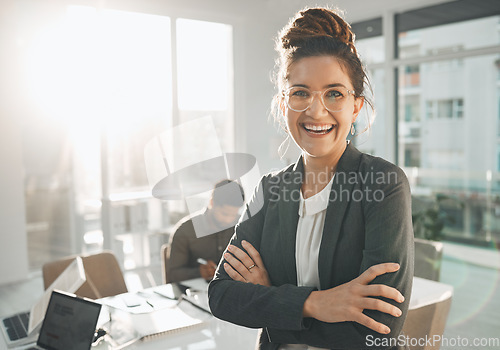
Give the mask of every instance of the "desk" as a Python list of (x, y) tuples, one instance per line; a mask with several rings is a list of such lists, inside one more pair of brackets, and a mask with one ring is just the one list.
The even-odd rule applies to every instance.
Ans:
[[(187, 301), (182, 301), (180, 305), (183, 310), (190, 315), (204, 321), (202, 324), (176, 332), (162, 335), (146, 341), (138, 341), (125, 348), (128, 349), (162, 349), (182, 350), (187, 349), (191, 350), (234, 349), (251, 350), (255, 349), (259, 330), (239, 326), (220, 320), (205, 312), (193, 307)], [(201, 278), (200, 279), (190, 280), (182, 282), (183, 285), (196, 290), (207, 291), (208, 284)], [(156, 291), (160, 290), (166, 286), (158, 286), (146, 289), (136, 294), (139, 297), (146, 298)], [(154, 309), (147, 304), (141, 304), (140, 306), (131, 308), (136, 312), (143, 315), (142, 312), (150, 312)], [(111, 304), (124, 297), (124, 295), (120, 295), (112, 298), (104, 298), (103, 303)], [(91, 349), (102, 350), (112, 349), (105, 343), (99, 345)], [(160, 305), (161, 297), (156, 296), (156, 298), (148, 299), (155, 306)], [(170, 300), (164, 300), (169, 304)], [(156, 312), (161, 312), (161, 309)]]
[[(199, 316), (206, 319), (204, 324), (195, 328), (189, 329), (179, 333), (165, 335), (149, 341), (134, 343), (125, 349), (143, 349), (147, 350), (152, 349), (191, 350), (210, 350), (214, 349), (229, 350), (238, 349), (247, 350), (253, 350), (257, 341), (258, 330), (239, 326), (217, 319), (200, 310), (196, 310)], [(415, 277), (413, 281), (412, 296), (410, 303), (410, 310), (415, 310), (448, 298), (453, 294), (453, 287), (442, 283)], [(207, 287), (206, 282), (201, 279), (197, 279), (183, 282), (183, 284), (195, 289), (202, 289)], [(91, 349), (95, 350), (104, 350), (109, 348), (103, 343), (98, 346)], [(0, 341), (0, 350), (8, 350), (4, 341)], [(155, 288), (162, 288), (159, 286), (143, 290), (146, 292), (154, 291)]]
[[(187, 349), (192, 350), (231, 349), (253, 350), (257, 341), (258, 330), (239, 326), (208, 316), (202, 311), (197, 310), (199, 317), (207, 320), (203, 326), (190, 329), (180, 333), (165, 335), (149, 341), (135, 343), (126, 349), (158, 349), (160, 345), (162, 349)], [(442, 283), (414, 277), (412, 291), (412, 296), (410, 302), (410, 310), (415, 310), (446, 299), (452, 296), (453, 291), (453, 287)], [(206, 290), (207, 286), (206, 282), (202, 279), (196, 279), (183, 282), (181, 283), (191, 288), (199, 290)], [(153, 292), (155, 288), (161, 288), (161, 286), (148, 289)]]

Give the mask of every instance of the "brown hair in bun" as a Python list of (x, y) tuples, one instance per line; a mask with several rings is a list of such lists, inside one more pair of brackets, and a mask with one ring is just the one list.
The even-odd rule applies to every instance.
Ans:
[[(276, 41), (276, 49), (280, 55), (277, 61), (277, 70), (275, 78), (279, 91), (274, 102), (277, 108), (281, 95), (281, 91), (285, 88), (290, 65), (302, 58), (316, 56), (335, 56), (348, 74), (353, 85), (356, 97), (364, 97), (366, 105), (373, 110), (373, 105), (365, 95), (365, 87), (371, 90), (369, 80), (361, 62), (354, 44), (355, 36), (347, 22), (335, 11), (324, 8), (311, 8), (300, 11), (281, 31)], [(280, 114), (276, 112), (277, 119), (282, 122)]]
[[(320, 37), (335, 39), (344, 43), (349, 46), (352, 51), (356, 54), (356, 50), (354, 44), (354, 34), (350, 29), (350, 25), (344, 21), (341, 17), (334, 12), (323, 8), (315, 8), (299, 12), (299, 15), (282, 30), (280, 37), (283, 49), (286, 50), (296, 47), (304, 46), (303, 41)], [(281, 51), (279, 47), (277, 51)]]

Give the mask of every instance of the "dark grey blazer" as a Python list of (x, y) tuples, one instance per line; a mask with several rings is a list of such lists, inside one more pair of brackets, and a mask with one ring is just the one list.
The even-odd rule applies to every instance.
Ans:
[(399, 344), (399, 336), (408, 310), (413, 274), (413, 234), (411, 216), (411, 196), (407, 178), (400, 168), (382, 159), (361, 153), (350, 143), (339, 161), (330, 195), (319, 254), (319, 277), (322, 290), (332, 288), (353, 280), (372, 265), (388, 262), (398, 262), (401, 266), (399, 271), (377, 277), (372, 283), (389, 285), (399, 290), (406, 298), (402, 304), (387, 300), (402, 309), (403, 315), (399, 318), (373, 310), (365, 310), (364, 313), (389, 327), (392, 333), (386, 335), (379, 334), (355, 322), (327, 323), (302, 316), (304, 302), (315, 287), (297, 287), (295, 252), (296, 234), (298, 219), (299, 195), (303, 174), (302, 158), (295, 164), (279, 172), (263, 176), (248, 207), (247, 214), (240, 220), (230, 243), (241, 248), (241, 240), (248, 240), (260, 253), (271, 280), (271, 287), (233, 281), (227, 274), (222, 266), (225, 260), (221, 260), (215, 276), (209, 287), (209, 301), (212, 312), (218, 318), (247, 327), (264, 329), (259, 340), (261, 349), (277, 349), (280, 343), (295, 343), (334, 349), (391, 348)]

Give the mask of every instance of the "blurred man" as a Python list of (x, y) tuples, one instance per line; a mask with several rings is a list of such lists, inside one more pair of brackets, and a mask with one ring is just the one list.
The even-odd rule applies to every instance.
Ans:
[(242, 187), (236, 182), (229, 180), (223, 180), (215, 185), (208, 207), (202, 212), (196, 215), (183, 218), (176, 226), (175, 231), (170, 242), (170, 255), (167, 267), (167, 276), (168, 282), (176, 282), (201, 277), (208, 281), (212, 279), (221, 256), (234, 232), (234, 227), (239, 217), (239, 211), (244, 203), (244, 193)]

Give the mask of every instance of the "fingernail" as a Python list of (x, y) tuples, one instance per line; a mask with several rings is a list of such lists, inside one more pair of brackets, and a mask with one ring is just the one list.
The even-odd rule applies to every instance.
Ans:
[(246, 245), (247, 243), (247, 241), (243, 240), (242, 243), (242, 245)]
[(384, 333), (386, 334), (390, 333), (390, 329), (387, 327), (384, 328)]
[(399, 269), (400, 267), (401, 266), (397, 263), (394, 263), (394, 268)]
[(224, 253), (224, 257), (227, 258), (229, 257), (229, 254), (228, 253)]
[(397, 317), (400, 317), (402, 315), (402, 311), (398, 309), (396, 312)]
[(227, 248), (228, 251), (231, 251), (233, 249), (232, 245), (229, 245)]
[(403, 295), (400, 295), (399, 300), (400, 303), (404, 301), (405, 299)]

